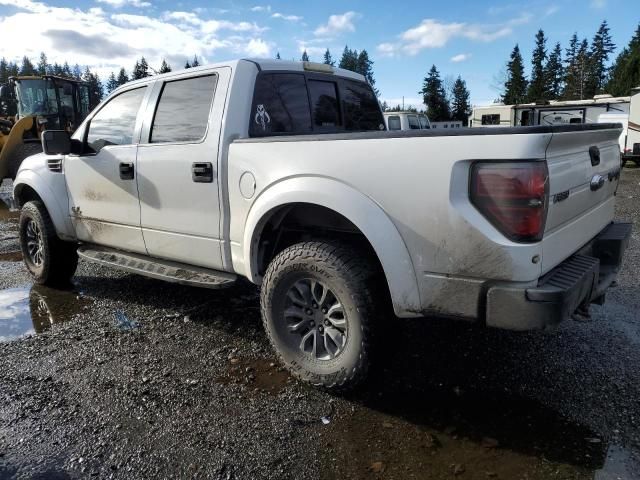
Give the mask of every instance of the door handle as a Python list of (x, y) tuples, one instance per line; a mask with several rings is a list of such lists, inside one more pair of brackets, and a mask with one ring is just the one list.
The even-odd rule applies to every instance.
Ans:
[(192, 178), (193, 182), (200, 183), (213, 183), (213, 168), (212, 163), (208, 162), (197, 162), (192, 164)]
[(120, 178), (124, 180), (130, 180), (134, 179), (134, 164), (132, 163), (127, 162), (123, 162), (119, 164), (119, 170)]
[(590, 187), (591, 191), (596, 191), (603, 187), (605, 183), (605, 177), (599, 174), (595, 174), (592, 178), (590, 182)]

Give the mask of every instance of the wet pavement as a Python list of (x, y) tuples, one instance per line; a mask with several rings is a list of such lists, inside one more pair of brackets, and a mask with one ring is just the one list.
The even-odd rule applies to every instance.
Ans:
[(640, 169), (625, 168), (618, 197), (618, 217), (634, 219), (635, 229), (618, 287), (609, 292), (605, 307), (593, 307), (590, 322), (567, 322), (554, 332), (517, 333), (483, 329), (469, 324), (437, 319), (404, 320), (388, 319), (384, 327), (389, 334), (388, 348), (364, 389), (346, 396), (331, 395), (299, 385), (275, 362), (261, 327), (256, 288), (243, 282), (225, 290), (211, 291), (173, 285), (105, 269), (82, 262), (70, 290), (61, 291), (32, 286), (21, 262), (13, 260), (17, 247), (17, 215), (0, 208), (0, 478), (66, 478), (359, 479), (640, 479), (640, 333)]

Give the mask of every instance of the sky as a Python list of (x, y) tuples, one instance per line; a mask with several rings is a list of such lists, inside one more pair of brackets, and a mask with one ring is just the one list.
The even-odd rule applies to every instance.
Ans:
[(490, 104), (501, 93), (499, 88), (511, 50), (518, 42), (528, 67), (536, 31), (542, 27), (548, 38), (548, 50), (558, 41), (565, 49), (573, 32), (591, 40), (600, 23), (607, 19), (618, 52), (628, 43), (640, 20), (639, 0), (549, 0), (401, 1), (346, 1), (326, 0), (310, 2), (258, 1), (150, 0), (0, 0), (0, 56), (17, 61), (26, 55), (36, 62), (41, 51), (46, 51), (50, 62), (87, 65), (104, 79), (123, 65), (130, 72), (136, 60), (144, 55), (151, 66), (158, 69), (163, 58), (175, 69), (182, 68), (186, 60), (196, 55), (201, 63), (251, 57), (274, 57), (278, 51), (283, 59), (298, 59), (306, 48), (311, 60), (321, 61), (326, 47), (337, 60), (346, 45), (355, 50), (366, 49), (374, 63), (374, 75), (383, 100), (392, 105), (405, 101), (405, 105), (422, 106), (418, 92), (427, 72), (434, 63), (448, 84), (459, 75), (466, 81), (474, 105)]

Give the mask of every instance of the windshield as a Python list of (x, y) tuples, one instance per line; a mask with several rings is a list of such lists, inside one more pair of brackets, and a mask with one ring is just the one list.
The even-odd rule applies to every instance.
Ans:
[(46, 115), (57, 114), (58, 112), (54, 83), (49, 79), (23, 79), (16, 81), (16, 95), (18, 99), (18, 115), (21, 117), (32, 115)]

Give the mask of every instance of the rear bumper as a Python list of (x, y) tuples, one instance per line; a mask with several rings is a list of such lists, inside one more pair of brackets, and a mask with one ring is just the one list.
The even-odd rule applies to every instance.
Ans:
[(486, 320), (487, 326), (513, 330), (525, 330), (540, 329), (555, 325), (568, 318), (579, 308), (587, 306), (591, 303), (603, 304), (606, 290), (615, 280), (631, 235), (632, 225), (628, 223), (611, 223), (584, 247), (540, 279), (537, 286), (525, 288), (514, 286), (494, 286), (487, 289)]

